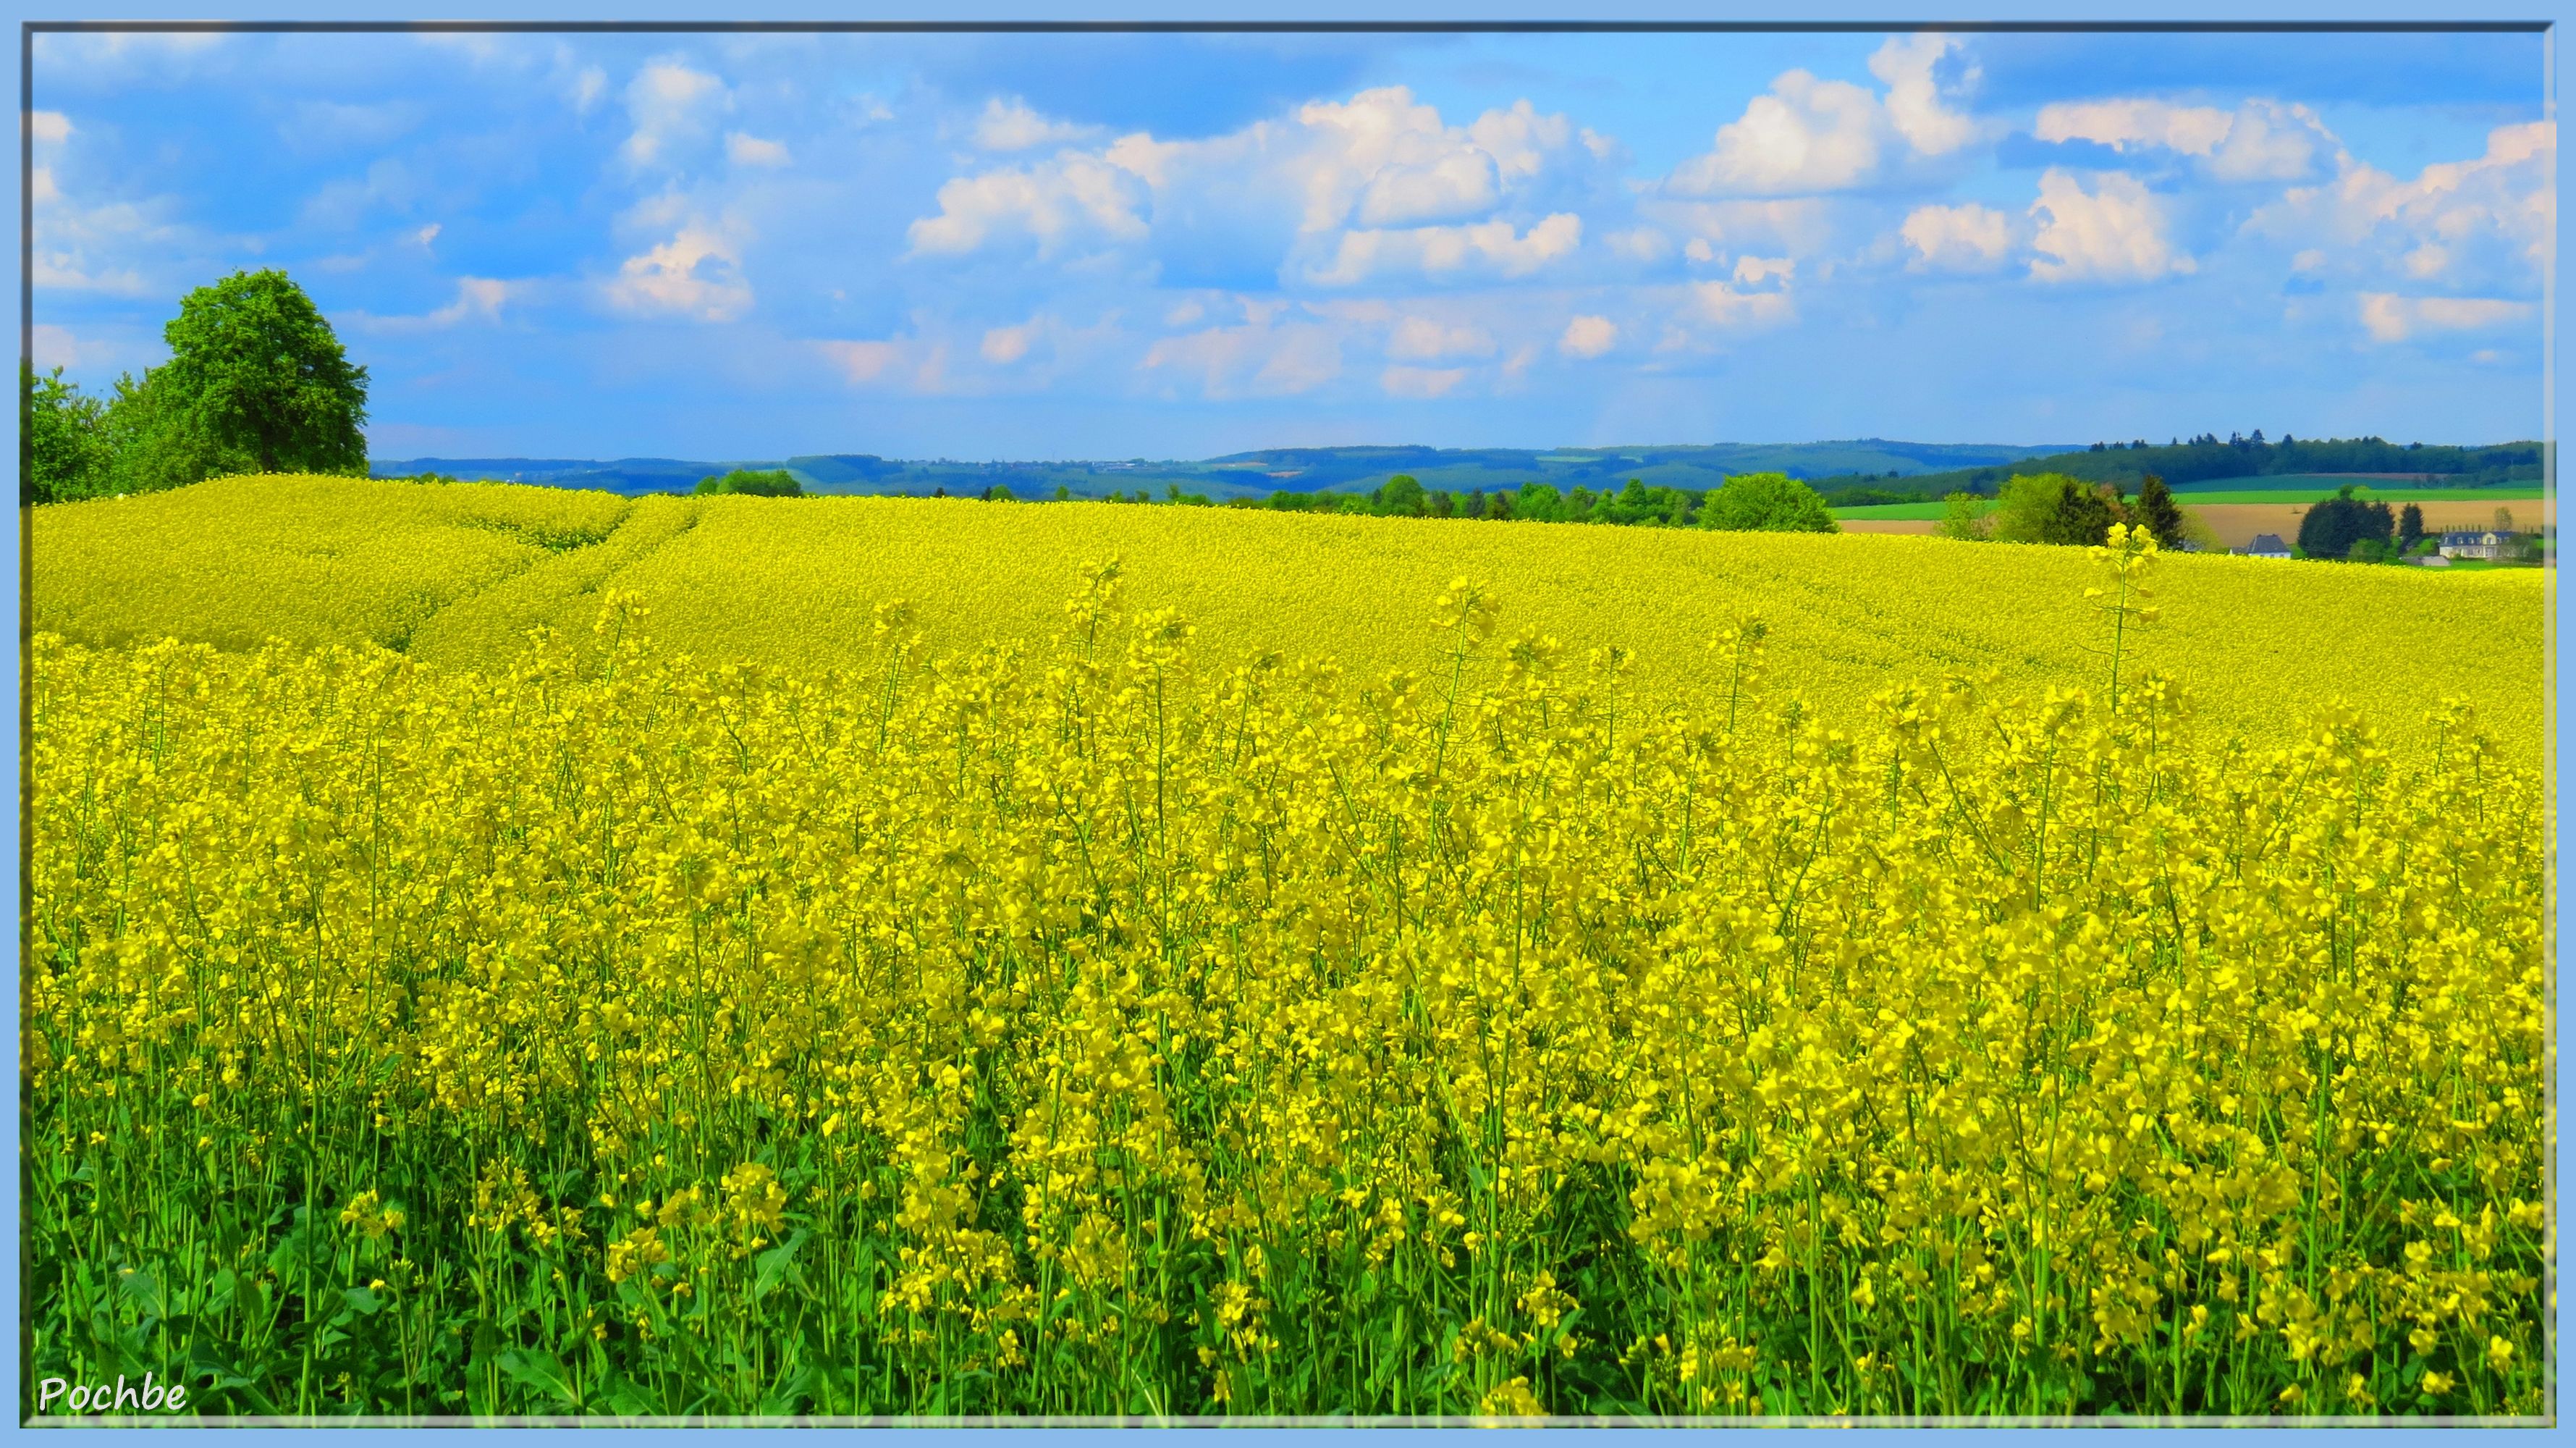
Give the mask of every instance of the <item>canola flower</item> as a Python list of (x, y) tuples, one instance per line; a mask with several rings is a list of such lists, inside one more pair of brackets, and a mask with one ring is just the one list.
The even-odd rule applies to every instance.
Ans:
[(1362, 676), (1329, 660), (1224, 649), (1110, 563), (1087, 565), (1051, 639), (939, 652), (907, 603), (879, 600), (850, 669), (705, 665), (655, 648), (645, 608), (612, 592), (583, 640), (540, 629), (507, 672), (455, 671), (374, 647), (30, 646), (30, 882), (21, 1012), (28, 1375), (185, 1374), (196, 1411), (445, 1413), (2548, 1414), (2548, 993), (2542, 781), (2450, 702), (2401, 750), (2351, 708), (2325, 706), (2278, 745), (2205, 734), (2159, 653), (2173, 593), (2150, 541), (2114, 529), (2083, 617), (2099, 692), (1928, 676), (1841, 711), (1802, 697), (1774, 621), (1734, 618), (1702, 639), (1704, 688), (1657, 694), (1621, 646), (1571, 647), (1494, 586), (1459, 579), (1437, 599), (1424, 667)]
[[(1974, 548), (1939, 539), (1308, 516), (1226, 509), (876, 498), (638, 498), (528, 487), (275, 477), (219, 480), (148, 496), (32, 510), (30, 626), (99, 647), (172, 637), (249, 650), (274, 637), (305, 645), (372, 642), (445, 667), (505, 672), (535, 626), (582, 644), (603, 590), (634, 596), (664, 649), (810, 674), (870, 668), (875, 604), (908, 598), (927, 649), (944, 656), (1046, 639), (1076, 560), (1119, 557), (1135, 595), (1181, 610), (1224, 655), (1332, 658), (1360, 679), (1438, 667), (1438, 648), (1414, 620), (1448, 579), (1466, 573), (1513, 600), (1516, 616), (1584, 649), (1612, 641), (1632, 651), (1638, 687), (1669, 697), (1722, 689), (1705, 637), (1728, 620), (1757, 613), (1810, 705), (1856, 719), (1889, 681), (1987, 673), (2013, 693), (2106, 686), (2085, 614), (2065, 604), (2092, 580), (2081, 550), (2032, 545)], [(2539, 569), (2460, 574), (2181, 555), (2159, 564), (2172, 579), (2157, 665), (2199, 701), (2204, 735), (2274, 747), (2295, 740), (2311, 713), (2341, 698), (2379, 722), (2393, 746), (2425, 747), (2425, 699), (2463, 698), (2513, 760), (2542, 760), (2546, 591)]]

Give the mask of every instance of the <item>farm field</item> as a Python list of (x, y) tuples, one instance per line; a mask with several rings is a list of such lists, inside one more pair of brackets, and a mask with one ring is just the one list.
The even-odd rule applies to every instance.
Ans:
[[(2293, 541), (2312, 498), (2295, 503), (2255, 500), (2259, 494), (2177, 495), (2184, 506), (2199, 516), (2226, 547), (2243, 548), (2258, 534), (2271, 532)], [(2554, 527), (2554, 500), (2514, 496), (2501, 492), (2464, 497), (2460, 491), (2420, 503), (2427, 531), (2489, 526), (2499, 505), (2514, 512), (2519, 527)], [(1835, 517), (1846, 531), (1929, 536), (1944, 507), (1936, 504), (1907, 504), (1835, 510)], [(2373, 494), (2396, 507), (2408, 499)]]
[[(1105, 504), (1013, 505), (906, 499), (638, 499), (532, 487), (242, 478), (138, 498), (48, 508), (32, 515), (31, 626), (96, 646), (169, 636), (242, 651), (273, 636), (295, 643), (376, 643), (439, 666), (503, 669), (539, 624), (581, 642), (602, 588), (617, 587), (650, 608), (656, 640), (701, 659), (815, 670), (866, 666), (877, 604), (906, 600), (934, 653), (1045, 640), (1083, 558), (1123, 559), (1131, 597), (1180, 611), (1231, 649), (1331, 658), (1360, 681), (1437, 662), (1436, 644), (1402, 622), (1460, 572), (1485, 580), (1507, 607), (1576, 649), (1614, 641), (1633, 652), (1639, 687), (1671, 697), (1702, 696), (1722, 680), (1706, 641), (1745, 612), (1761, 612), (1809, 705), (1845, 715), (1892, 682), (1987, 672), (2015, 690), (2082, 686), (2098, 672), (2088, 636), (2028, 627), (2086, 586), (2083, 551), (1884, 539), (1295, 516)], [(2190, 690), (2211, 726), (2274, 742), (2289, 737), (2304, 712), (2341, 696), (2400, 738), (2417, 734), (2429, 699), (2457, 693), (2519, 757), (2538, 759), (2543, 600), (2540, 575), (2442, 578), (2399, 569), (2279, 572), (2252, 560), (2174, 557), (2151, 658)], [(2350, 618), (2373, 620), (2373, 661), (2359, 668), (2338, 641)]]
[(31, 511), (21, 1165), (27, 1375), (186, 1377), (193, 1412), (299, 1415), (1965, 1415), (2547, 1415), (2548, 1005), (2542, 579), (1857, 536), (1759, 535), (932, 500), (623, 499), (542, 489), (266, 478)]
[[(2536, 487), (2507, 487), (2487, 489), (2372, 488), (2367, 497), (2399, 506), (2411, 501), (2426, 507), (2428, 520), (2437, 506), (2449, 515), (2481, 510), (2480, 519), (2491, 514), (2494, 506), (2543, 501), (2543, 493)], [(2293, 489), (2174, 490), (2178, 501), (2188, 508), (2222, 505), (2308, 506), (2333, 490), (2313, 491), (2304, 487)], [(1834, 516), (1841, 521), (1929, 521), (1941, 518), (1947, 505), (1939, 502), (1874, 505), (1833, 509)]]

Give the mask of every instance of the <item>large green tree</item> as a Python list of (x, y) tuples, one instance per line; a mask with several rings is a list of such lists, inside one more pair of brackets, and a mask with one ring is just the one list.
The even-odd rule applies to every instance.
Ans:
[(2356, 498), (2353, 486), (2346, 484), (2335, 495), (2311, 507), (2301, 521), (2297, 545), (2311, 558), (2343, 559), (2353, 556), (2356, 545), (2367, 543), (2372, 546), (2362, 552), (2363, 561), (2374, 561), (2389, 545), (2397, 523), (2386, 503)]
[(1796, 531), (1839, 532), (1839, 527), (1821, 497), (1805, 483), (1776, 472), (1741, 475), (1728, 478), (1723, 486), (1709, 494), (1700, 511), (1699, 522), (1702, 528), (1729, 531)]
[(247, 471), (364, 475), (367, 368), (349, 362), (333, 330), (301, 288), (280, 270), (235, 273), (183, 297), (180, 314), (163, 328), (172, 359), (137, 382), (121, 381), (110, 430), (117, 448), (116, 470), (128, 491), (181, 485), (210, 476)]
[(2131, 511), (2134, 521), (2145, 526), (2161, 546), (2170, 548), (2181, 542), (2185, 535), (2186, 519), (2163, 479), (2158, 474), (2150, 473), (2144, 477), (2138, 497)]
[(63, 381), (60, 366), (42, 376), (22, 360), (21, 506), (97, 496), (108, 489), (109, 453), (104, 432), (105, 405), (98, 399), (82, 395), (77, 385)]

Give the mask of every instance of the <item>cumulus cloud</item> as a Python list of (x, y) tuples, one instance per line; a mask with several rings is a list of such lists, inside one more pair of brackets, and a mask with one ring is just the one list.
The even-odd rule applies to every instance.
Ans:
[(1396, 230), (1354, 230), (1343, 232), (1329, 262), (1306, 271), (1305, 280), (1323, 286), (1350, 286), (1388, 272), (1421, 273), (1436, 277), (1472, 270), (1512, 278), (1526, 276), (1574, 252), (1580, 243), (1581, 221), (1571, 212), (1553, 214), (1517, 233), (1509, 221), (1500, 219), (1461, 226), (1435, 226)]
[(1448, 326), (1430, 317), (1416, 315), (1403, 317), (1390, 332), (1386, 354), (1392, 358), (1411, 360), (1433, 360), (1450, 356), (1487, 356), (1495, 350), (1494, 339), (1483, 330), (1471, 325)]
[(2361, 321), (2372, 341), (2392, 344), (2426, 331), (2459, 331), (2480, 330), (2532, 319), (2537, 309), (2533, 302), (2504, 299), (2435, 296), (2411, 297), (2383, 292), (2364, 293), (2359, 297)]
[(1956, 151), (1980, 134), (1976, 120), (1947, 106), (1933, 71), (1958, 42), (1942, 34), (1892, 37), (1870, 58), (1870, 72), (1889, 88), (1884, 98), (1862, 85), (1821, 79), (1801, 68), (1778, 75), (1768, 93), (1751, 100), (1740, 118), (1718, 129), (1711, 151), (1684, 161), (1664, 180), (1663, 191), (1676, 196), (1811, 194), (1846, 189), (1877, 179), (1887, 155), (1941, 156)]
[[(1202, 234), (1230, 247), (1271, 238), (1283, 267), (1328, 285), (1352, 285), (1401, 268), (1455, 275), (1520, 275), (1573, 249), (1581, 230), (1573, 212), (1545, 204), (1558, 181), (1598, 172), (1598, 151), (1561, 115), (1541, 114), (1526, 99), (1455, 126), (1400, 85), (1360, 91), (1346, 100), (1318, 101), (1217, 137), (1167, 141), (1141, 131), (1090, 147), (1067, 147), (1048, 159), (955, 177), (938, 192), (939, 212), (912, 223), (914, 253), (958, 255), (1013, 237), (1036, 237), (1043, 255), (1080, 240), (1107, 246), (1146, 243), (1163, 227), (1175, 238)], [(1027, 128), (1005, 112), (987, 112), (1011, 141)]]
[[(1947, 155), (1974, 140), (1980, 128), (1970, 116), (1947, 108), (1933, 72), (1958, 43), (1951, 35), (1920, 33), (1890, 39), (1869, 59), (1869, 70), (1889, 89), (1884, 104), (1889, 123), (1919, 155)], [(1972, 66), (1961, 78), (1961, 88), (1973, 86), (1978, 74)]]
[(71, 331), (58, 325), (38, 323), (32, 328), (33, 362), (39, 370), (49, 370), (55, 367), (72, 368), (80, 365), (83, 358), (97, 349), (84, 347)]
[(1016, 97), (1007, 102), (997, 97), (988, 100), (972, 134), (975, 145), (984, 150), (1000, 152), (1020, 151), (1051, 144), (1065, 144), (1097, 134), (1097, 128), (1047, 119)]
[(1789, 293), (1784, 290), (1745, 291), (1732, 282), (1705, 282), (1693, 285), (1692, 292), (1698, 314), (1705, 320), (1728, 329), (1752, 329), (1780, 324), (1794, 319), (1795, 313)]
[(2317, 271), (2338, 260), (2353, 271), (2402, 270), (2417, 280), (2436, 280), (2465, 289), (2537, 286), (2553, 243), (2555, 124), (2546, 120), (2499, 127), (2489, 133), (2484, 154), (2471, 160), (2429, 164), (2411, 182), (2343, 155), (2333, 181), (2289, 190), (2276, 202), (2257, 211), (2244, 229), (2320, 256)]
[(1454, 389), (1468, 374), (1465, 368), (1431, 369), (1406, 366), (1389, 366), (1381, 376), (1381, 386), (1389, 395), (1419, 400), (1437, 398)]
[(986, 361), (999, 365), (1007, 365), (1017, 362), (1026, 356), (1040, 324), (1034, 317), (1029, 322), (986, 330), (981, 341), (980, 352)]
[(679, 60), (655, 60), (641, 69), (628, 87), (627, 98), (632, 130), (620, 153), (633, 165), (643, 166), (663, 163), (673, 145), (706, 134), (711, 114), (730, 107), (730, 96), (716, 76), (692, 69)]
[(449, 327), (470, 318), (497, 322), (503, 306), (514, 291), (512, 284), (502, 280), (467, 276), (459, 278), (455, 300), (429, 314), (427, 320), (434, 327)]
[(2032, 218), (2044, 218), (2033, 241), (2032, 277), (2049, 282), (2141, 283), (2197, 269), (2193, 259), (2177, 251), (2167, 233), (2168, 223), (2161, 204), (2136, 177), (2106, 172), (2095, 177), (2095, 189), (2088, 193), (2074, 173), (2052, 167), (2041, 178), (2039, 196), (2029, 209)]
[(726, 139), (728, 159), (737, 166), (774, 168), (790, 164), (790, 155), (784, 144), (737, 131), (728, 133)]
[(1750, 101), (1742, 118), (1719, 128), (1712, 151), (1681, 163), (1667, 180), (1666, 191), (1679, 195), (1760, 194), (1827, 191), (1845, 188), (1871, 176), (1878, 166), (1880, 117), (1876, 98), (1867, 89), (1846, 82), (1824, 81), (1800, 68), (1776, 78), (1770, 93)]
[(1111, 241), (1135, 241), (1147, 235), (1145, 188), (1132, 172), (1094, 156), (1068, 153), (1047, 164), (998, 170), (949, 180), (937, 192), (939, 214), (914, 221), (907, 230), (911, 251), (922, 256), (973, 252), (999, 233), (1032, 237), (1043, 257), (1088, 234)]
[(740, 268), (740, 254), (733, 240), (721, 230), (699, 224), (684, 225), (672, 239), (624, 262), (619, 275), (606, 286), (606, 298), (617, 309), (644, 314), (676, 315), (709, 322), (728, 322), (750, 309), (754, 295)]
[(65, 114), (58, 111), (35, 111), (28, 114), (28, 125), (33, 140), (40, 145), (58, 144), (67, 140), (73, 128)]
[(1901, 241), (1916, 254), (1907, 264), (1911, 270), (1979, 271), (1993, 269), (2001, 264), (2012, 247), (2013, 222), (2004, 212), (1972, 203), (1957, 206), (1927, 205), (1909, 212), (1900, 229)]
[(1241, 326), (1211, 328), (1154, 342), (1140, 365), (1145, 370), (1193, 378), (1204, 395), (1213, 398), (1293, 395), (1310, 391), (1334, 380), (1342, 372), (1341, 339), (1337, 328), (1316, 321), (1273, 325), (1276, 309), (1247, 305), (1248, 320)]
[(1589, 359), (1603, 355), (1616, 345), (1619, 329), (1608, 317), (1595, 315), (1579, 315), (1570, 319), (1557, 344), (1560, 351), (1570, 356)]
[(822, 357), (851, 384), (864, 386), (891, 380), (907, 366), (912, 348), (902, 340), (881, 340), (824, 340), (813, 344)]
[(453, 300), (427, 313), (415, 315), (377, 316), (359, 311), (350, 318), (357, 329), (378, 333), (398, 333), (450, 329), (468, 321), (499, 322), (505, 304), (528, 290), (528, 284), (470, 276), (458, 278)]
[(2184, 107), (2145, 97), (2050, 104), (2041, 109), (2032, 134), (2051, 143), (2080, 140), (2105, 145), (2125, 153), (2158, 147), (2200, 160), (2211, 177), (2226, 182), (2297, 180), (2312, 174), (2320, 154), (2337, 146), (2334, 138), (2311, 108), (2265, 99), (2250, 99), (2233, 112), (2211, 107)]

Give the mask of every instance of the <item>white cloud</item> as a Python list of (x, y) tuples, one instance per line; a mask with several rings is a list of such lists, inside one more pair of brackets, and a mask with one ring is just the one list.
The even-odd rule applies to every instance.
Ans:
[(417, 244), (426, 249), (432, 245), (442, 229), (441, 224), (433, 222), (423, 226), (413, 233), (413, 238)]
[(1795, 260), (1788, 258), (1764, 258), (1748, 255), (1739, 257), (1733, 271), (1733, 279), (1738, 285), (1758, 287), (1770, 281), (1786, 282), (1795, 272)]
[(2124, 153), (2157, 147), (2200, 159), (2211, 177), (2228, 182), (2296, 180), (2312, 173), (2319, 153), (2336, 143), (2312, 109), (2265, 99), (2247, 100), (2234, 112), (2211, 107), (2184, 107), (2144, 97), (2093, 101), (2053, 103), (2041, 109), (2033, 129), (2038, 139), (2052, 143), (2079, 140), (2105, 145)]
[(2360, 296), (2360, 319), (2372, 340), (2383, 343), (2400, 342), (2420, 332), (2479, 330), (2531, 319), (2537, 311), (2534, 303), (2518, 300), (2435, 296), (2409, 297), (2388, 293), (2365, 293)]
[(470, 320), (490, 323), (499, 321), (504, 305), (514, 296), (524, 295), (530, 284), (467, 276), (458, 278), (453, 300), (427, 313), (417, 315), (377, 316), (363, 312), (352, 313), (349, 323), (359, 330), (376, 333), (398, 333), (448, 329)]
[(514, 290), (512, 284), (501, 280), (468, 276), (459, 278), (456, 297), (451, 303), (430, 313), (427, 319), (432, 326), (446, 328), (470, 317), (486, 321), (498, 321), (502, 307)]
[(67, 369), (79, 366), (83, 355), (95, 349), (86, 349), (68, 329), (57, 325), (38, 323), (31, 329), (35, 365), (41, 372), (59, 366)]
[(2153, 99), (2114, 99), (2096, 101), (2051, 103), (2040, 110), (2032, 133), (2043, 142), (2089, 141), (2125, 152), (2148, 146), (2163, 147), (2196, 156), (2209, 156), (2225, 138), (2234, 119), (2229, 112), (2212, 107), (2179, 107)]
[(2244, 230), (2321, 254), (2316, 270), (2335, 260), (2356, 271), (2403, 269), (2410, 276), (2466, 289), (2533, 287), (2542, 276), (2554, 238), (2555, 124), (2546, 120), (2499, 127), (2489, 132), (2485, 154), (2471, 160), (2430, 164), (2411, 182), (2341, 155), (2336, 180), (2291, 190), (2249, 219)]
[(1559, 350), (1570, 356), (1589, 359), (1603, 355), (1616, 345), (1619, 329), (1609, 318), (1595, 315), (1578, 315), (1571, 319), (1558, 340)]
[[(1255, 238), (1275, 238), (1282, 269), (1341, 286), (1399, 268), (1518, 275), (1573, 248), (1581, 228), (1573, 213), (1547, 203), (1562, 180), (1598, 171), (1596, 151), (1562, 115), (1542, 114), (1525, 100), (1453, 126), (1403, 87), (1383, 87), (1301, 106), (1290, 117), (1258, 121), (1223, 136), (1167, 141), (1139, 131), (1090, 148), (1066, 148), (1049, 159), (955, 177), (939, 190), (939, 213), (913, 222), (911, 247), (916, 254), (961, 254), (1016, 235), (1037, 237), (1042, 254), (1069, 248), (1076, 239), (1121, 246), (1148, 242), (1164, 218), (1177, 236), (1208, 235), (1236, 248)], [(1008, 141), (1027, 129), (1005, 113), (987, 112)]]
[(1988, 270), (2000, 265), (2012, 246), (2013, 222), (2004, 212), (1971, 203), (1958, 206), (1927, 205), (1909, 212), (1899, 231), (1903, 242), (1916, 254), (1908, 269), (1967, 271)]
[(914, 254), (958, 254), (976, 250), (997, 234), (1022, 233), (1035, 239), (1041, 256), (1051, 255), (1086, 230), (1116, 242), (1141, 239), (1147, 232), (1143, 186), (1132, 172), (1092, 156), (1069, 153), (1041, 166), (991, 171), (945, 182), (937, 194), (939, 214), (913, 221), (907, 233)]
[(1699, 313), (1706, 320), (1730, 329), (1751, 329), (1781, 324), (1794, 319), (1795, 311), (1790, 296), (1785, 290), (1743, 291), (1730, 282), (1706, 282), (1693, 285), (1692, 292)]
[(61, 193), (55, 180), (52, 168), (47, 166), (36, 166), (30, 174), (31, 199), (38, 204), (59, 201)]
[(1203, 393), (1213, 399), (1246, 395), (1292, 395), (1309, 391), (1337, 378), (1342, 371), (1341, 344), (1337, 329), (1314, 322), (1272, 327), (1273, 310), (1246, 306), (1250, 319), (1243, 326), (1214, 328), (1155, 342), (1141, 363), (1141, 368), (1195, 376)]
[(605, 92), (607, 81), (606, 72), (601, 68), (595, 65), (582, 68), (570, 83), (570, 97), (577, 113), (586, 114), (595, 107)]
[(997, 97), (989, 99), (973, 133), (974, 143), (983, 150), (1002, 152), (1018, 151), (1051, 144), (1065, 144), (1097, 134), (1098, 128), (1046, 119), (1016, 97), (1007, 103)]
[(1172, 307), (1162, 319), (1167, 326), (1184, 326), (1202, 319), (1205, 314), (1205, 307), (1197, 299), (1188, 299)]
[(907, 374), (916, 382), (935, 377), (945, 356), (936, 352), (916, 362), (918, 344), (910, 339), (885, 339), (881, 340), (824, 340), (813, 344), (826, 361), (852, 385), (862, 386), (897, 381)]
[(1845, 82), (1820, 80), (1801, 68), (1776, 77), (1770, 93), (1751, 100), (1741, 118), (1718, 129), (1712, 151), (1682, 162), (1665, 184), (1668, 193), (1683, 195), (1800, 193), (1843, 189), (1869, 177), (1878, 168), (1880, 117), (1877, 99), (1865, 88)]
[(1391, 366), (1381, 375), (1381, 385), (1388, 394), (1411, 399), (1424, 400), (1440, 397), (1453, 389), (1467, 374), (1464, 368), (1430, 369), (1405, 366)]
[(1024, 358), (1029, 351), (1032, 340), (1040, 324), (1034, 317), (1030, 322), (987, 330), (982, 337), (980, 352), (986, 361), (999, 365), (1008, 365)]
[(1652, 226), (1640, 226), (1606, 234), (1603, 239), (1608, 248), (1616, 255), (1631, 261), (1649, 264), (1659, 261), (1673, 252), (1672, 238)]
[(633, 129), (621, 152), (630, 163), (640, 166), (660, 163), (673, 143), (695, 138), (707, 131), (709, 113), (730, 107), (730, 97), (720, 80), (676, 60), (664, 59), (647, 64), (628, 86), (627, 99)]
[(1508, 221), (1499, 219), (1462, 226), (1436, 226), (1397, 230), (1355, 230), (1344, 232), (1328, 265), (1308, 269), (1305, 280), (1324, 286), (1353, 285), (1389, 272), (1426, 273), (1436, 278), (1470, 269), (1511, 277), (1525, 276), (1574, 252), (1580, 244), (1581, 221), (1574, 213), (1555, 213), (1517, 233)]
[(66, 140), (74, 129), (63, 112), (55, 111), (36, 111), (29, 113), (28, 124), (33, 140), (40, 145), (59, 144)]
[(2033, 218), (2045, 217), (2031, 245), (2036, 252), (2030, 275), (2046, 282), (2141, 283), (2197, 269), (2193, 259), (2177, 251), (2166, 233), (2167, 221), (2160, 203), (2137, 178), (2115, 173), (2098, 174), (2094, 191), (2087, 193), (2072, 172), (2052, 167), (2042, 176), (2038, 198), (2028, 210)]
[(1640, 206), (1658, 222), (1702, 245), (1685, 245), (1685, 254), (1695, 261), (1713, 261), (1729, 250), (1757, 250), (1803, 257), (1817, 254), (1833, 245), (1835, 230), (1832, 201), (1811, 197), (1786, 199), (1679, 202), (1650, 199)]
[(2338, 145), (2316, 114), (2305, 105), (2284, 105), (2270, 101), (2248, 101), (2236, 114), (2224, 142), (2210, 161), (2211, 176), (2224, 182), (2281, 181), (2303, 179), (2314, 172), (2319, 154)]
[(775, 168), (790, 165), (790, 156), (785, 144), (736, 131), (728, 133), (726, 139), (728, 159), (737, 166)]
[[(1888, 39), (1868, 62), (1871, 73), (1889, 88), (1884, 107), (1890, 123), (1918, 155), (1947, 155), (1974, 140), (1980, 128), (1970, 116), (1945, 108), (1933, 72), (1940, 60), (1959, 43), (1954, 37), (1931, 32)], [(1972, 68), (1961, 83), (1973, 84), (1977, 74)]]
[(684, 225), (672, 239), (624, 262), (619, 277), (607, 284), (606, 297), (613, 306), (626, 311), (680, 315), (710, 322), (730, 322), (749, 309), (753, 300), (752, 288), (741, 273), (739, 251), (729, 236), (708, 226)]
[(1494, 339), (1482, 329), (1471, 325), (1447, 326), (1430, 317), (1415, 315), (1400, 319), (1390, 334), (1387, 350), (1389, 357), (1410, 360), (1434, 360), (1449, 356), (1490, 356), (1495, 349)]
[(1975, 119), (1946, 107), (1933, 70), (1957, 43), (1953, 37), (1922, 34), (1889, 38), (1869, 60), (1870, 71), (1889, 89), (1884, 99), (1864, 86), (1820, 79), (1802, 68), (1775, 77), (1769, 92), (1750, 101), (1741, 118), (1718, 129), (1711, 151), (1684, 161), (1664, 180), (1663, 191), (1674, 196), (1809, 194), (1847, 189), (1876, 179), (1889, 155), (1940, 156), (1956, 151), (1980, 134)]

